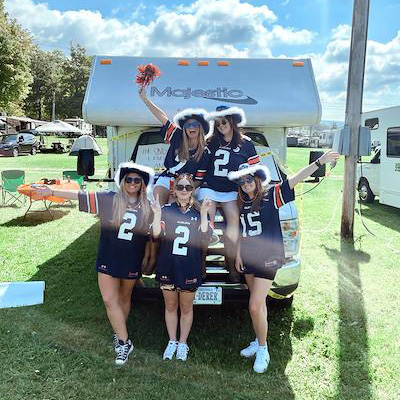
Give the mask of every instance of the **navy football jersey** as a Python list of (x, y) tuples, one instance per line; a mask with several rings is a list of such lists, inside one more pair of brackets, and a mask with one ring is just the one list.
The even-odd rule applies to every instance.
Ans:
[(96, 269), (101, 272), (111, 275), (118, 278), (133, 279), (140, 277), (142, 259), (144, 255), (145, 247), (148, 237), (149, 226), (147, 221), (143, 222), (143, 213), (140, 206), (134, 209), (127, 209), (120, 226), (112, 225), (114, 192), (101, 192), (89, 191), (91, 192), (80, 191), (78, 196), (79, 202), (79, 210), (88, 213), (98, 214), (101, 222), (101, 230), (96, 265)]
[(209, 149), (211, 153), (210, 156), (205, 179), (207, 187), (219, 192), (224, 192), (237, 191), (238, 187), (236, 183), (229, 180), (228, 177), (229, 172), (238, 170), (241, 164), (246, 163), (253, 165), (260, 162), (260, 159), (257, 153), (254, 145), (249, 138), (245, 136), (241, 144), (234, 148), (229, 145), (219, 144), (221, 146)]
[(206, 147), (198, 163), (193, 157), (196, 153), (196, 149), (189, 150), (189, 154), (190, 158), (186, 161), (180, 161), (178, 153), (183, 139), (183, 131), (175, 124), (168, 120), (165, 125), (161, 128), (161, 132), (164, 136), (164, 141), (168, 144), (170, 144), (167, 154), (164, 161), (164, 165), (167, 169), (160, 175), (163, 176), (171, 174), (185, 173), (192, 174), (195, 180), (202, 181), (205, 175), (209, 157), (209, 152)]
[(279, 216), (279, 208), (288, 202), (293, 201), (295, 197), (294, 190), (290, 188), (288, 180), (284, 180), (282, 184), (276, 184), (268, 189), (261, 203), (260, 211), (255, 212), (251, 210), (252, 201), (245, 202), (240, 214), (241, 236), (241, 255), (244, 266), (248, 265), (254, 267), (262, 268), (266, 267), (279, 268), (282, 264), (284, 257), (284, 250), (282, 234)]
[(202, 246), (209, 241), (211, 233), (211, 229), (206, 233), (202, 233), (200, 229), (201, 219), (200, 212), (192, 207), (186, 212), (182, 212), (176, 203), (163, 205), (161, 218), (163, 227), (163, 231), (160, 237), (161, 241), (156, 270), (156, 279), (162, 284), (173, 284), (182, 289), (193, 289), (201, 285), (201, 276)]

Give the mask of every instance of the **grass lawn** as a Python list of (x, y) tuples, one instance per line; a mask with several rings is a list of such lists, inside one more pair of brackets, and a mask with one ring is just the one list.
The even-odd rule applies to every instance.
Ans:
[[(24, 208), (0, 207), (0, 281), (46, 280), (45, 304), (38, 306), (0, 310), (0, 400), (39, 399), (193, 399), (355, 399), (400, 399), (399, 385), (400, 315), (398, 308), (400, 297), (398, 288), (400, 259), (400, 210), (375, 203), (361, 208), (364, 222), (376, 236), (369, 235), (361, 224), (360, 215), (356, 214), (354, 246), (339, 240), (343, 159), (326, 180), (303, 198), (299, 195), (313, 184), (305, 184), (296, 191), (302, 226), (302, 277), (292, 307), (286, 310), (271, 309), (269, 341), (271, 364), (266, 374), (257, 375), (252, 372), (252, 361), (240, 359), (239, 350), (253, 338), (249, 315), (244, 303), (227, 303), (220, 307), (196, 307), (193, 330), (189, 339), (190, 353), (187, 363), (161, 361), (161, 355), (167, 341), (163, 318), (163, 304), (140, 301), (134, 305), (129, 322), (135, 349), (127, 365), (119, 369), (114, 367), (111, 333), (97, 286), (94, 265), (99, 231), (96, 217), (77, 212), (76, 206), (56, 206), (56, 217), (52, 222), (46, 215), (32, 214), (23, 221)], [(0, 159), (0, 169), (20, 168), (26, 171), (27, 181), (61, 176), (62, 169), (75, 169), (76, 158), (65, 155), (39, 155)], [(288, 148), (288, 168), (295, 172), (308, 162), (309, 149)], [(106, 156), (96, 157), (96, 170), (101, 177), (107, 168)], [(101, 149), (106, 150), (106, 142), (100, 141)]]

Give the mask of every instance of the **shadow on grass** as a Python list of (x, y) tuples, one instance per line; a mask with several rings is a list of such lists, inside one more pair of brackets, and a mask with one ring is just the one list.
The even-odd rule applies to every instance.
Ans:
[(51, 216), (48, 211), (44, 210), (44, 211), (40, 210), (40, 211), (29, 212), (25, 217), (23, 216), (13, 219), (5, 223), (0, 225), (4, 227), (33, 227), (49, 222), (60, 219), (67, 215), (70, 212), (68, 211), (51, 210)]
[[(398, 232), (400, 224), (400, 209), (382, 204), (380, 204), (377, 200), (372, 203), (364, 203), (360, 204), (362, 217), (373, 221), (390, 229), (394, 230)], [(360, 209), (356, 208), (357, 213), (359, 214), (359, 210)]]
[(360, 274), (360, 264), (370, 262), (370, 254), (354, 249), (354, 244), (348, 241), (342, 240), (340, 250), (330, 249), (324, 246), (329, 257), (337, 262), (338, 266), (339, 314), (339, 381), (336, 398), (339, 399), (364, 399), (372, 399), (371, 378), (369, 359), (368, 330)]

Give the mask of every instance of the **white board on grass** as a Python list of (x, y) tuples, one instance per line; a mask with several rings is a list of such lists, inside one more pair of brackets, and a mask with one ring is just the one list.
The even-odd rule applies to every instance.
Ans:
[(33, 281), (31, 282), (0, 282), (0, 309), (5, 308), (25, 306), (43, 304), (44, 300), (45, 281)]

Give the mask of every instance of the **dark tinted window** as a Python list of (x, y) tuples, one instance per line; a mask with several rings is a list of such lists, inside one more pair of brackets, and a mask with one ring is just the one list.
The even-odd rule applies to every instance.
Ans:
[(24, 134), (23, 137), (24, 135), (24, 140), (27, 141), (31, 142), (34, 141), (34, 136), (31, 134)]
[(392, 127), (387, 129), (387, 156), (390, 157), (400, 157), (400, 127)]
[(255, 146), (259, 145), (260, 146), (269, 146), (267, 141), (264, 135), (260, 133), (256, 132), (246, 132), (245, 135), (249, 137), (252, 141)]
[(4, 143), (7, 142), (15, 142), (17, 138), (17, 135), (2, 135), (0, 139), (0, 142)]
[(380, 119), (376, 118), (365, 119), (365, 126), (370, 128), (372, 130), (378, 129), (379, 125), (379, 120)]
[(164, 143), (164, 139), (162, 134), (161, 134), (159, 130), (158, 132), (146, 132), (141, 134), (131, 156), (131, 160), (135, 160), (137, 155), (138, 149), (139, 146), (156, 144), (160, 143)]

